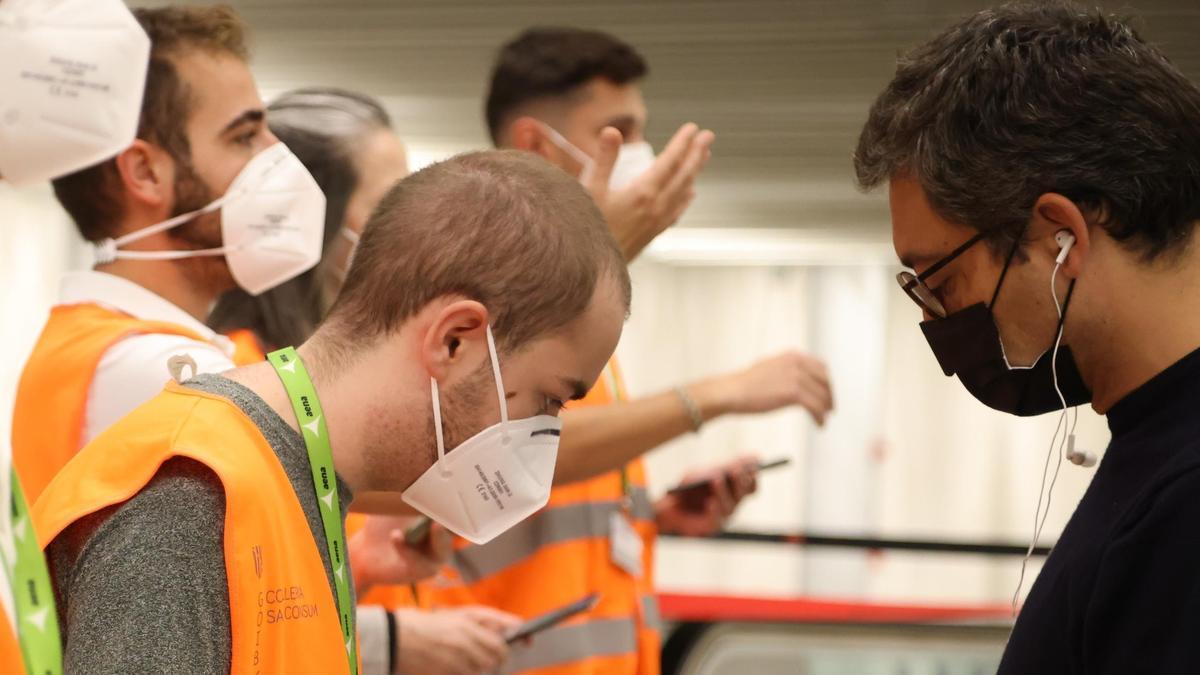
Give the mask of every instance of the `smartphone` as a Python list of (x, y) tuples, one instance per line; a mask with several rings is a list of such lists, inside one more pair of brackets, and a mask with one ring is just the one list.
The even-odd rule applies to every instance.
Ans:
[[(691, 480), (687, 483), (681, 483), (666, 491), (668, 495), (677, 495), (681, 492), (701, 492), (701, 496), (707, 496), (713, 480), (709, 478), (705, 480)], [(781, 458), (768, 461), (759, 462), (755, 469), (755, 474), (775, 468), (792, 464), (791, 458)], [(733, 491), (733, 477), (725, 473), (725, 482)]]
[(600, 597), (598, 593), (594, 593), (574, 602), (529, 620), (505, 635), (507, 643), (512, 644), (558, 624), (569, 618), (589, 610), (595, 606)]
[(416, 548), (424, 546), (428, 543), (432, 523), (431, 519), (426, 516), (421, 516), (411, 525), (404, 532), (404, 539), (406, 544), (411, 547)]

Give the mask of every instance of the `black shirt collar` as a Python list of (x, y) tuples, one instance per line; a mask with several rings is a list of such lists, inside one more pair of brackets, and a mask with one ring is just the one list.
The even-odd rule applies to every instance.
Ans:
[(1134, 431), (1146, 421), (1159, 413), (1175, 411), (1179, 414), (1194, 416), (1200, 415), (1200, 349), (1197, 349), (1158, 374), (1122, 399), (1107, 414), (1109, 427), (1114, 439)]

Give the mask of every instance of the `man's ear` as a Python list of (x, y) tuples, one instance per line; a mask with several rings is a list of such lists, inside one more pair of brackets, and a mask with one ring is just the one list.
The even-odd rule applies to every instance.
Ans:
[(1060, 194), (1054, 193), (1045, 193), (1035, 203), (1029, 229), (1034, 246), (1044, 249), (1053, 259), (1058, 259), (1063, 247), (1057, 236), (1061, 232), (1067, 231), (1075, 238), (1059, 272), (1069, 279), (1077, 279), (1087, 261), (1090, 250), (1089, 228), (1085, 214), (1072, 200)]
[(130, 206), (136, 205), (153, 210), (168, 210), (175, 197), (174, 192), (175, 164), (170, 156), (163, 150), (141, 139), (136, 140), (115, 158), (117, 170)]
[(554, 161), (555, 157), (554, 153), (556, 149), (548, 140), (539, 120), (529, 116), (521, 116), (509, 124), (508, 135), (509, 144), (512, 148), (537, 154), (550, 161)]
[(433, 309), (421, 346), (422, 359), (431, 377), (444, 384), (468, 375), (478, 368), (480, 361), (488, 358), (487, 333), (489, 315), (485, 306), (477, 301), (459, 299)]

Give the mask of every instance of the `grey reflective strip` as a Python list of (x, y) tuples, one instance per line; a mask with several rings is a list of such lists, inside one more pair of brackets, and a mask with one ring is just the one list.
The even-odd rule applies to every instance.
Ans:
[(652, 595), (646, 595), (642, 597), (643, 620), (646, 628), (661, 633), (662, 631), (662, 621), (658, 605), (656, 596)]
[[(545, 546), (581, 539), (610, 537), (609, 517), (621, 507), (618, 501), (587, 502), (543, 509), (483, 546), (470, 546), (455, 551), (452, 561), (466, 583), (473, 583), (495, 574), (529, 557)], [(639, 520), (653, 520), (653, 509), (645, 489), (635, 486), (631, 492), (633, 517)]]
[(579, 624), (573, 624), (552, 628), (536, 635), (529, 646), (514, 646), (503, 668), (503, 673), (513, 673), (582, 661), (589, 658), (631, 654), (638, 652), (636, 625), (631, 619), (602, 619)]

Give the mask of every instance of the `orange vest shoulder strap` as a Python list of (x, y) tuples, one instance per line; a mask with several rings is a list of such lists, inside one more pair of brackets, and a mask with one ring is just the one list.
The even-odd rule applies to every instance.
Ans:
[(39, 539), (45, 548), (70, 525), (86, 515), (131, 498), (147, 484), (166, 460), (183, 456), (205, 464), (222, 482), (226, 505), (224, 549), (229, 591), (233, 673), (288, 672), (348, 673), (347, 647), (342, 641), (334, 597), (314, 536), (289, 480), (272, 449), (253, 422), (227, 399), (171, 384), (166, 390), (105, 431), (77, 455), (48, 486), (32, 511)]
[(259, 338), (254, 332), (248, 329), (238, 329), (225, 334), (234, 343), (234, 350), (233, 362), (238, 366), (252, 365), (266, 360), (266, 350)]
[[(88, 395), (96, 369), (105, 352), (123, 338), (136, 334), (166, 334), (177, 335), (200, 341), (205, 339), (188, 328), (174, 323), (145, 321), (93, 304), (60, 305), (54, 308), (24, 368), (17, 390), (12, 431), (13, 460), (30, 500), (34, 501), (57, 472), (80, 449)], [(163, 377), (165, 383), (168, 377), (164, 364)]]

